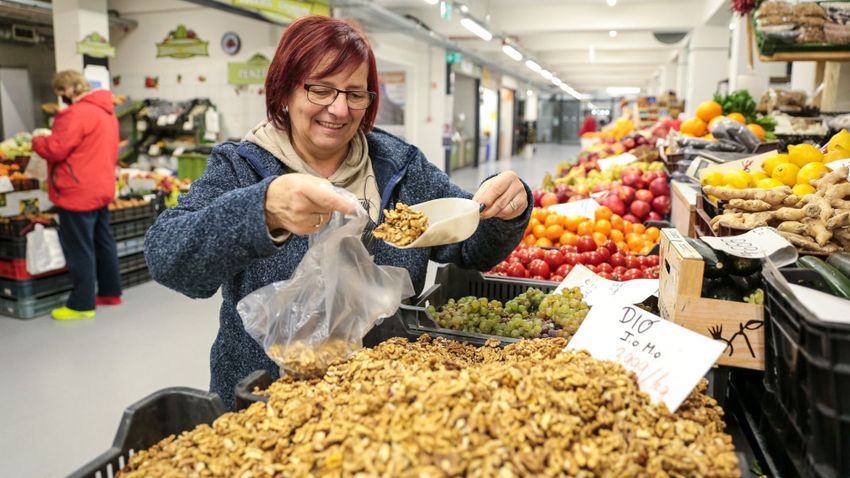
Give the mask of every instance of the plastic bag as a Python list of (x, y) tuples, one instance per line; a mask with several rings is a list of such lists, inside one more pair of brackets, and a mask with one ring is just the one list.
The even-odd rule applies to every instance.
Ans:
[(309, 249), (289, 279), (262, 287), (240, 300), (236, 307), (246, 330), (264, 349), (269, 357), (279, 365), (282, 373), (301, 378), (319, 376), (334, 362), (346, 359), (362, 346), (362, 338), (379, 320), (395, 313), (403, 299), (415, 294), (408, 271), (402, 268), (376, 265), (360, 239), (369, 217), (353, 194), (338, 188), (333, 189), (356, 205), (356, 216), (346, 216), (335, 212), (325, 227), (309, 236)]
[(66, 263), (59, 238), (57, 230), (53, 228), (46, 228), (41, 224), (36, 224), (33, 230), (26, 235), (26, 267), (29, 274), (34, 275), (38, 275), (65, 267)]

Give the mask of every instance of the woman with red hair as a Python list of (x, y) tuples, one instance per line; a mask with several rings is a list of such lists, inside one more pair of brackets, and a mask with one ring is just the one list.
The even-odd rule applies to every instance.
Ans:
[[(428, 259), (486, 271), (509, 254), (520, 241), (531, 212), (531, 190), (512, 172), (504, 172), (485, 181), (474, 196), (450, 183), (446, 175), (426, 159), (416, 147), (373, 127), (379, 102), (376, 59), (363, 32), (347, 21), (310, 15), (290, 24), (281, 39), (265, 80), (267, 119), (251, 130), (240, 142), (225, 142), (214, 149), (203, 174), (174, 209), (164, 212), (146, 235), (146, 258), (155, 280), (190, 297), (211, 297), (221, 286), (223, 299), (219, 332), (211, 351), (211, 389), (220, 395), (229, 409), (234, 407), (233, 390), (237, 381), (258, 369), (267, 369), (277, 378), (279, 369), (245, 330), (235, 307), (239, 300), (260, 287), (290, 278), (308, 247), (307, 236), (322, 227), (333, 212), (352, 213), (352, 206), (328, 186), (336, 186), (354, 193), (375, 223), (382, 222), (382, 211), (399, 202), (415, 204), (442, 197), (469, 197), (482, 204), (481, 222), (475, 234), (464, 242), (437, 247), (400, 250), (377, 241), (370, 249), (376, 263), (407, 268), (417, 292), (423, 288)], [(373, 330), (364, 342), (376, 342), (387, 338), (388, 331)]]

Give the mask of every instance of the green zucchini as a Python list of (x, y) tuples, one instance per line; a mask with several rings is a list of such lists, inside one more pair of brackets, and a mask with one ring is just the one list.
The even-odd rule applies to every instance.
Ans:
[(703, 260), (704, 264), (704, 277), (715, 278), (725, 276), (728, 271), (728, 267), (726, 263), (726, 256), (722, 252), (716, 251), (700, 240), (694, 238), (686, 237), (685, 240), (699, 253)]
[(757, 271), (749, 275), (743, 276), (730, 274), (729, 277), (739, 291), (744, 296), (749, 295), (762, 286), (761, 271)]
[(741, 293), (728, 278), (721, 278), (719, 281), (719, 285), (708, 291), (707, 297), (721, 300), (743, 302), (744, 294)]
[(747, 276), (761, 271), (761, 259), (752, 259), (732, 256), (728, 258), (729, 274), (732, 274), (740, 276)]
[(816, 271), (825, 281), (834, 295), (850, 300), (850, 279), (842, 274), (839, 270), (816, 257), (812, 256), (803, 256), (797, 261), (801, 266)]
[(711, 297), (713, 291), (717, 289), (723, 285), (723, 278), (719, 277), (715, 278), (708, 277), (704, 277), (702, 282), (701, 293), (701, 297)]
[(840, 271), (846, 277), (850, 278), (850, 252), (838, 252), (832, 254), (827, 258), (826, 262)]

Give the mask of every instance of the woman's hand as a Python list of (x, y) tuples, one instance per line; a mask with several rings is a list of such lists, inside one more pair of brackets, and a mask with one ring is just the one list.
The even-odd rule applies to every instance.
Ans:
[(329, 181), (304, 174), (291, 173), (282, 175), (271, 182), (267, 191), (265, 202), (265, 217), (270, 232), (282, 229), (297, 235), (306, 235), (314, 232), (329, 220), (331, 214), (336, 211), (346, 214), (353, 214), (355, 209), (353, 204), (334, 192)]
[(513, 219), (523, 214), (528, 205), (525, 187), (514, 171), (505, 171), (484, 182), (474, 196), (473, 200), (486, 206), (479, 216), (484, 219), (495, 217), (505, 220)]

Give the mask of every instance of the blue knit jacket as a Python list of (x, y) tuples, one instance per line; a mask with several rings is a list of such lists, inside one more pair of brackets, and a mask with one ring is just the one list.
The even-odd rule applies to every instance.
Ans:
[[(264, 201), (269, 183), (277, 176), (289, 172), (271, 153), (251, 142), (224, 142), (214, 148), (201, 178), (193, 183), (189, 192), (181, 196), (177, 207), (163, 212), (145, 236), (145, 256), (152, 275), (157, 282), (193, 298), (211, 297), (221, 286), (223, 299), (218, 333), (211, 350), (211, 390), (219, 395), (230, 410), (234, 408), (234, 384), (255, 370), (268, 369), (276, 379), (279, 375), (278, 368), (244, 329), (235, 305), (246, 295), (267, 284), (288, 279), (308, 248), (307, 236), (293, 236), (279, 247), (271, 239), (265, 222)], [(506, 257), (520, 241), (531, 214), (529, 206), (524, 214), (512, 220), (491, 219), (482, 221), (474, 235), (464, 242), (440, 247), (400, 250), (377, 241), (371, 250), (376, 264), (400, 266), (408, 270), (417, 293), (422, 291), (429, 259), (441, 263), (453, 263), (465, 268), (487, 270)], [(376, 129), (367, 136), (369, 152), (382, 201), (381, 209), (393, 207), (396, 201), (415, 204), (443, 197), (472, 197), (469, 193), (450, 182), (447, 175), (430, 163), (418, 149), (387, 133)], [(533, 204), (527, 185), (528, 204)]]

